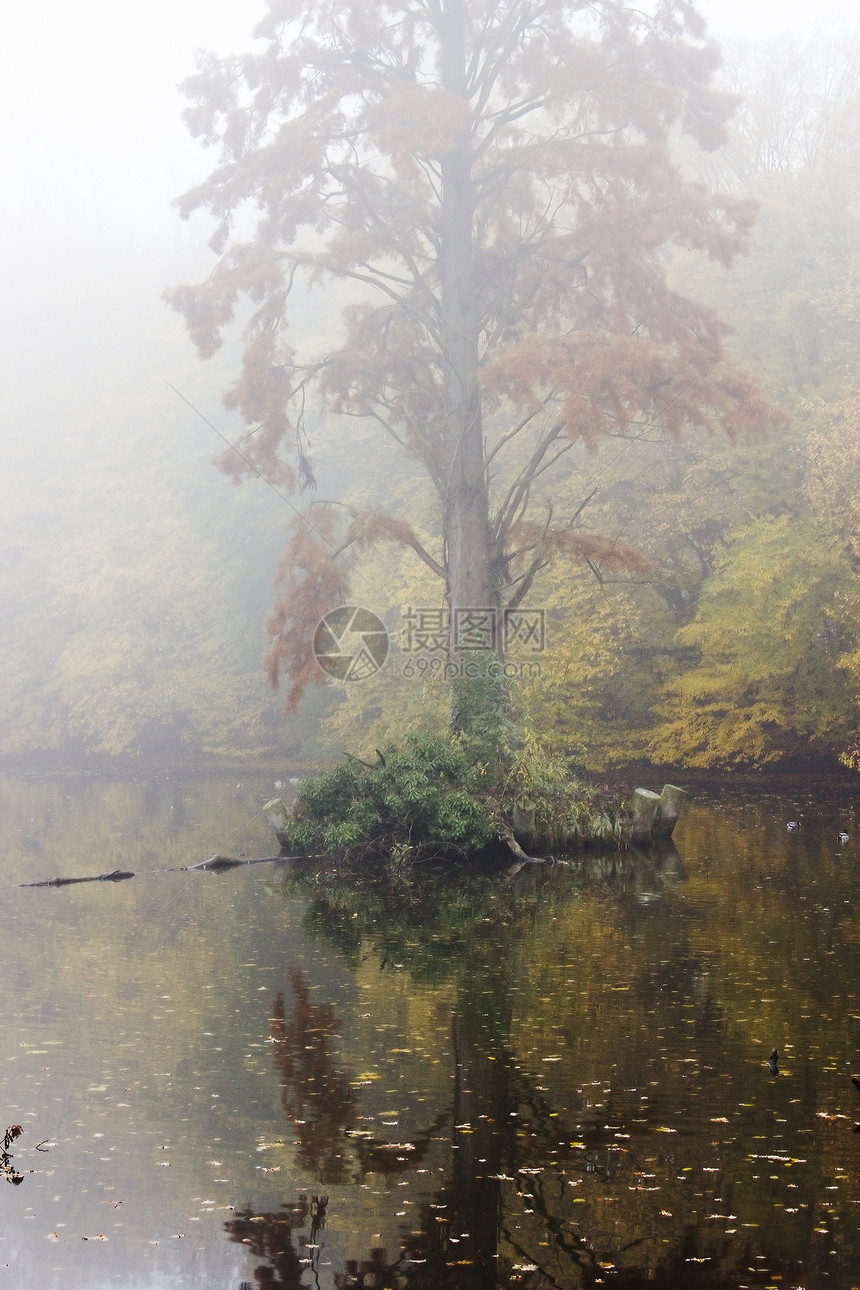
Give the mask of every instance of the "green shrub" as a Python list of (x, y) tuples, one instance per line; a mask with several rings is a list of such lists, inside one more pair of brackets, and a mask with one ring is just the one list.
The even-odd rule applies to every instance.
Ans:
[(402, 746), (386, 746), (374, 767), (353, 758), (303, 783), (288, 830), (292, 847), (306, 854), (321, 854), (349, 859), (383, 858), (399, 869), (414, 859), (425, 859), (435, 855), (472, 854), (486, 848), (498, 836), (492, 813), (477, 795), (474, 772), (457, 740), (429, 735), (408, 736)]
[[(604, 844), (621, 841), (625, 835), (627, 824), (625, 812), (618, 804), (604, 799), (586, 781), (584, 767), (572, 755), (556, 753), (527, 726), (521, 730), (517, 747), (511, 751), (502, 799), (509, 808), (515, 827), (527, 819), (529, 828), (528, 843), (544, 850), (582, 847), (591, 844)], [(514, 807), (521, 813), (518, 821)]]

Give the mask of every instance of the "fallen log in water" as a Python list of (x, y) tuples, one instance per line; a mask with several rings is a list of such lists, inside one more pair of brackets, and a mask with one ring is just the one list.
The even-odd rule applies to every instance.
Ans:
[(286, 855), (245, 859), (238, 859), (216, 854), (207, 859), (194, 865), (173, 867), (166, 872), (190, 872), (195, 871), (220, 872), (240, 866), (264, 863), (278, 863), (290, 859), (298, 858)]
[(116, 882), (132, 878), (136, 875), (132, 872), (117, 869), (108, 873), (90, 876), (78, 877), (57, 878), (38, 882), (18, 884), (19, 887), (29, 888), (46, 887), (56, 887), (80, 883), (104, 881), (111, 882)]
[[(195, 871), (220, 872), (240, 866), (267, 863), (278, 863), (299, 857), (284, 855), (245, 859), (237, 859), (216, 854), (195, 865), (174, 867), (170, 869), (154, 872), (188, 872)], [(78, 877), (59, 877), (49, 880), (18, 884), (21, 888), (58, 887), (82, 883), (97, 882), (118, 882), (135, 877), (134, 872), (117, 869), (108, 873)]]

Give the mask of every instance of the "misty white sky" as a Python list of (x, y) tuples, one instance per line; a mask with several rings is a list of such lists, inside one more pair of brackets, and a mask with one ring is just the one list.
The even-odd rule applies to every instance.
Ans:
[(720, 40), (739, 37), (754, 40), (766, 39), (783, 34), (790, 33), (802, 38), (827, 37), (829, 33), (847, 30), (860, 31), (860, 6), (856, 0), (698, 0), (698, 9), (707, 19), (715, 36)]
[[(0, 94), (4, 163), (5, 246), (10, 247), (9, 234), (22, 226), (34, 234), (81, 226), (88, 232), (165, 236), (177, 227), (168, 201), (208, 171), (207, 157), (188, 135), (180, 118), (182, 103), (175, 86), (194, 69), (194, 50), (205, 47), (225, 55), (249, 47), (250, 33), (263, 10), (262, 0), (157, 0), (132, 5), (110, 0), (43, 0), (39, 5), (7, 4), (0, 20), (0, 35), (6, 56)], [(852, 0), (698, 0), (716, 38), (760, 40), (786, 32), (811, 41), (844, 31), (860, 32), (860, 2)]]

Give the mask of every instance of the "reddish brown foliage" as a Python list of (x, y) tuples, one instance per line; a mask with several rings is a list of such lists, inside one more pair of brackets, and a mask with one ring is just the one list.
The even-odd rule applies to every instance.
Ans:
[[(523, 564), (522, 522), (566, 439), (596, 446), (605, 434), (757, 431), (776, 424), (780, 415), (723, 352), (726, 328), (713, 313), (669, 289), (664, 265), (674, 247), (692, 248), (726, 263), (748, 246), (754, 208), (686, 181), (670, 150), (671, 133), (683, 131), (706, 149), (722, 143), (733, 102), (709, 85), (719, 60), (691, 3), (662, 0), (635, 9), (616, 0), (452, 0), (402, 0), (383, 6), (370, 0), (270, 0), (259, 51), (236, 60), (205, 57), (186, 87), (191, 132), (222, 147), (220, 167), (179, 202), (183, 215), (206, 208), (217, 222), (212, 244), (220, 259), (206, 283), (170, 293), (203, 356), (215, 351), (240, 302), (250, 304), (243, 369), (227, 400), (260, 429), (221, 464), (236, 478), (251, 468), (290, 489), (297, 482), (287, 459), (297, 447), (303, 475), (302, 421), (309, 396), (328, 412), (371, 417), (422, 466), (438, 495), (443, 563), (431, 559), (406, 520), (379, 512), (355, 518), (346, 540), (363, 545), (386, 538), (408, 544), (444, 578), (450, 605), (507, 603), (521, 596), (539, 566)], [(320, 616), (346, 593), (347, 572), (317, 535), (294, 532), (279, 578), (284, 593), (272, 619), (269, 676), (291, 675), (290, 704), (315, 677), (308, 638)], [(309, 286), (347, 280), (361, 297), (342, 311), (345, 339), (311, 362), (299, 356), (286, 334)], [(534, 560), (561, 556), (636, 569), (633, 554), (619, 545), (543, 528)], [(488, 452), (509, 481), (507, 496), (491, 496)]]
[(512, 537), (525, 554), (539, 549), (547, 563), (557, 556), (562, 555), (579, 563), (587, 563), (597, 568), (603, 567), (609, 570), (643, 574), (651, 571), (651, 563), (643, 554), (621, 539), (611, 539), (578, 531), (567, 531), (543, 527), (531, 522), (519, 522), (513, 529)]
[(278, 575), (279, 600), (267, 625), (273, 642), (263, 661), (272, 685), (276, 687), (282, 672), (291, 678), (291, 687), (287, 697), (287, 710), (293, 710), (308, 684), (318, 682), (323, 678), (313, 654), (312, 643), (313, 628), (332, 607), (345, 602), (348, 589), (348, 567), (336, 557), (334, 517), (331, 508), (318, 507), (312, 510), (313, 529), (300, 518), (292, 522), (292, 533)]

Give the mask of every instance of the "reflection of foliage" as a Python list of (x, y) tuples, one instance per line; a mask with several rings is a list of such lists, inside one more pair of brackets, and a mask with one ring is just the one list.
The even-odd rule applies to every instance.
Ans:
[(432, 1138), (446, 1120), (445, 1114), (437, 1116), (427, 1128), (413, 1135), (408, 1145), (398, 1152), (396, 1144), (374, 1138), (370, 1132), (353, 1128), (359, 1117), (356, 1097), (347, 1075), (335, 1068), (330, 1045), (340, 1028), (331, 1003), (311, 1004), (308, 988), (301, 972), (292, 972), (293, 1011), (288, 1019), (282, 994), (277, 995), (271, 1022), (274, 1065), (281, 1079), (281, 1103), (288, 1118), (297, 1130), (298, 1161), (328, 1183), (346, 1182), (348, 1155), (347, 1144), (353, 1151), (359, 1177), (372, 1172), (389, 1178), (418, 1168), (428, 1152)]
[(281, 1078), (281, 1101), (288, 1119), (296, 1126), (299, 1160), (305, 1167), (318, 1172), (322, 1181), (336, 1183), (345, 1181), (345, 1163), (342, 1148), (344, 1130), (355, 1117), (354, 1095), (347, 1076), (335, 1068), (330, 1045), (339, 1029), (331, 1003), (312, 1003), (303, 975), (296, 971), (290, 974), (294, 1000), (292, 1018), (287, 1018), (282, 994), (277, 994), (271, 1022), (274, 1065)]
[(443, 1113), (436, 1117), (426, 1129), (412, 1135), (408, 1145), (380, 1141), (363, 1132), (356, 1136), (355, 1146), (360, 1178), (370, 1174), (383, 1176), (388, 1180), (396, 1176), (410, 1174), (423, 1164), (426, 1158), (435, 1134), (443, 1127), (449, 1116)]
[[(317, 1237), (324, 1225), (328, 1196), (302, 1196), (291, 1206), (283, 1206), (279, 1212), (259, 1214), (247, 1207), (224, 1224), (230, 1241), (248, 1246), (251, 1254), (267, 1261), (254, 1270), (255, 1281), (262, 1290), (304, 1290), (302, 1278), (307, 1268), (315, 1265)], [(304, 1228), (310, 1218), (310, 1228), (306, 1238), (298, 1237), (302, 1244), (294, 1247), (293, 1236)], [(308, 1256), (300, 1256), (299, 1251), (303, 1247), (309, 1251)]]
[[(376, 940), (383, 917), (354, 892), (336, 908), (339, 923), (351, 926), (369, 1035), (411, 1024), (431, 996), (452, 1009), (450, 1039), (439, 1043), (439, 1055), (450, 1058), (435, 1105), (448, 1108), (450, 1130), (436, 1133), (419, 1178), (407, 1159), (397, 1180), (414, 1200), (406, 1218), (381, 1214), (394, 1191), (373, 1204), (374, 1226), (358, 1237), (352, 1207), (332, 1198), (327, 1223), (341, 1232), (329, 1282), (346, 1290), (374, 1284), (409, 1290), (476, 1290), (515, 1283), (527, 1290), (587, 1290), (600, 1284), (719, 1290), (777, 1283), (824, 1284), (828, 1266), (848, 1284), (854, 1249), (840, 1219), (856, 1204), (857, 1181), (844, 1164), (851, 1125), (855, 1094), (843, 1069), (821, 1074), (822, 1054), (844, 1052), (845, 1016), (857, 1010), (850, 970), (858, 937), (845, 875), (851, 856), (826, 849), (810, 820), (790, 838), (770, 805), (725, 816), (693, 808), (685, 825), (686, 871), (669, 852), (659, 870), (624, 854), (625, 866), (600, 889), (568, 867), (531, 867), (528, 892), (495, 887), (458, 922), (460, 945), (447, 947), (449, 993), (415, 988), (414, 967), (424, 965), (422, 915), (431, 941), (440, 930), (429, 889), (420, 896), (388, 964), (405, 969), (396, 977), (380, 969), (390, 951)], [(376, 1068), (403, 1075), (424, 1056), (415, 1043), (413, 1056)], [(785, 1058), (780, 1078), (774, 1081), (765, 1058), (777, 1040)], [(788, 901), (769, 885), (783, 867)]]
[(511, 883), (502, 884), (488, 875), (458, 869), (451, 874), (419, 869), (393, 879), (384, 876), (364, 877), (291, 869), (285, 881), (310, 898), (305, 917), (308, 932), (331, 943), (349, 964), (356, 965), (370, 944), (379, 953), (383, 970), (393, 960), (407, 969), (415, 980), (447, 978), (463, 959), (463, 953), (483, 938), (509, 937), (511, 930), (554, 915), (579, 892), (586, 891), (593, 897), (603, 892), (617, 896), (625, 890), (635, 893), (642, 884), (672, 891), (678, 878), (677, 851), (668, 847), (664, 853), (638, 858), (630, 850), (583, 853), (557, 865), (526, 865)]
[(490, 916), (504, 919), (499, 903), (504, 897), (495, 882), (479, 875), (458, 873), (441, 882), (438, 874), (420, 872), (392, 881), (381, 879), (349, 879), (329, 874), (313, 878), (293, 871), (289, 880), (312, 896), (305, 920), (310, 931), (329, 940), (350, 963), (358, 963), (364, 942), (369, 940), (381, 954), (383, 967), (392, 958), (408, 967), (416, 979), (450, 974), (452, 956), (461, 949), (476, 925)]
[(0, 1154), (0, 1171), (7, 1181), (18, 1186), (23, 1180), (23, 1176), (12, 1166), (12, 1159), (9, 1149), (12, 1144), (23, 1132), (21, 1125), (15, 1124), (6, 1129)]
[(336, 1275), (335, 1280), (336, 1290), (354, 1290), (361, 1287), (386, 1285), (392, 1276), (398, 1275), (398, 1284), (411, 1285), (411, 1279), (404, 1281), (403, 1273), (399, 1266), (402, 1260), (398, 1259), (391, 1263), (386, 1260), (386, 1252), (383, 1248), (377, 1247), (371, 1251), (369, 1257), (361, 1259), (350, 1259), (346, 1261), (343, 1273)]
[[(551, 1287), (588, 1290), (604, 1283), (624, 1287), (654, 1286), (661, 1290), (735, 1290), (739, 1284), (763, 1286), (792, 1276), (793, 1261), (771, 1249), (751, 1275), (748, 1265), (752, 1255), (705, 1242), (699, 1229), (690, 1227), (674, 1247), (648, 1257), (655, 1233), (627, 1238), (606, 1230), (585, 1230), (558, 1174), (526, 1169), (503, 1184), (507, 1215), (498, 1228), (498, 1252), (481, 1251), (462, 1238), (450, 1241), (460, 1216), (447, 1202), (458, 1202), (456, 1193), (444, 1188), (422, 1207), (416, 1225), (393, 1257), (383, 1245), (372, 1248), (364, 1256), (345, 1258), (342, 1269), (332, 1271), (335, 1290), (396, 1286), (401, 1290), (491, 1290), (499, 1285), (518, 1284), (528, 1290), (547, 1290)], [(224, 1224), (231, 1241), (246, 1244), (254, 1257), (268, 1260), (253, 1270), (259, 1290), (305, 1290), (304, 1271), (318, 1272), (320, 1223), (314, 1228), (314, 1209), (325, 1208), (327, 1198), (300, 1196), (296, 1203), (277, 1212), (255, 1213), (248, 1208)], [(309, 1235), (292, 1242), (311, 1216)], [(496, 1225), (496, 1207), (490, 1206), (490, 1217)], [(637, 1248), (642, 1251), (639, 1259), (629, 1257)], [(440, 1211), (451, 1215), (440, 1223)]]

